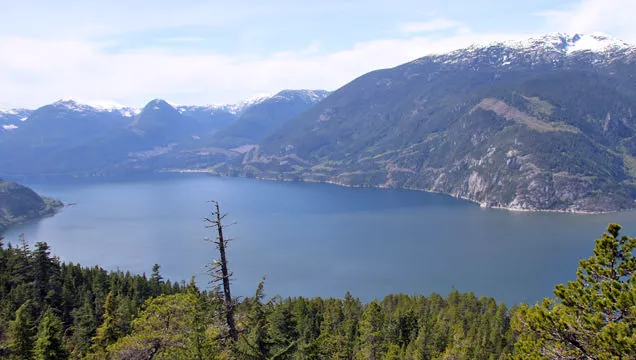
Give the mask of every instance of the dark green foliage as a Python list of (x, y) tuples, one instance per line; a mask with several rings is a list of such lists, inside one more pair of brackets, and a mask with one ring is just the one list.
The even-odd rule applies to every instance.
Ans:
[(636, 248), (636, 239), (618, 234), (621, 228), (618, 224), (610, 224), (601, 239), (597, 239), (593, 257), (581, 261), (576, 280), (555, 286), (555, 299), (544, 299), (541, 304), (530, 307), (522, 305), (516, 313), (515, 326), (522, 334), (517, 349), (519, 359), (531, 357), (539, 359), (553, 358), (564, 359), (636, 359), (636, 271), (636, 258), (633, 253)]
[(28, 300), (20, 306), (15, 313), (15, 319), (9, 323), (10, 347), (12, 356), (23, 359), (30, 359), (32, 356), (34, 337), (36, 333), (36, 311), (35, 304), (30, 300)]
[(376, 360), (382, 359), (387, 349), (387, 345), (383, 340), (383, 329), (389, 328), (385, 326), (384, 313), (377, 301), (373, 301), (367, 305), (362, 317), (360, 324), (360, 341), (361, 345), (359, 358), (363, 359)]
[[(4, 246), (0, 248), (0, 301), (3, 305), (0, 314), (0, 356), (7, 358), (25, 359), (44, 358), (100, 359), (111, 356), (131, 359), (153, 353), (156, 358), (212, 359), (229, 357), (251, 359), (422, 359), (432, 359), (453, 356), (458, 359), (497, 359), (503, 354), (509, 354), (513, 340), (510, 332), (508, 309), (492, 299), (453, 292), (446, 298), (434, 294), (429, 297), (400, 295), (392, 295), (366, 305), (349, 294), (342, 299), (303, 298), (265, 299), (262, 283), (254, 296), (243, 300), (236, 308), (238, 342), (227, 341), (222, 300), (215, 295), (200, 291), (194, 283), (181, 285), (160, 279), (159, 266), (155, 266), (151, 278), (120, 272), (107, 272), (97, 267), (87, 268), (72, 264), (61, 263), (51, 255), (47, 244), (39, 242), (32, 251), (25, 241), (20, 247)], [(158, 285), (159, 293), (153, 298), (154, 290)]]
[(219, 352), (219, 345), (216, 332), (210, 331), (211, 319), (211, 312), (206, 308), (204, 299), (199, 294), (192, 292), (178, 294), (163, 295), (147, 300), (137, 318), (133, 321), (131, 334), (125, 337), (120, 337), (117, 342), (108, 347), (108, 353), (111, 358), (126, 359), (216, 359)]
[(43, 315), (38, 327), (38, 331), (36, 337), (34, 352), (36, 360), (60, 360), (67, 359), (68, 355), (64, 346), (62, 337), (63, 325), (60, 319), (53, 312), (50, 307)]
[[(254, 296), (242, 300), (235, 308), (238, 342), (232, 340), (226, 335), (223, 298), (216, 293), (201, 292), (192, 279), (188, 285), (163, 281), (155, 264), (151, 278), (64, 263), (51, 256), (47, 243), (38, 243), (32, 251), (24, 239), (18, 248), (10, 244), (0, 246), (0, 357), (12, 359), (133, 359), (144, 358), (167, 359), (419, 359), (494, 360), (514, 358), (523, 359), (636, 359), (634, 311), (636, 304), (634, 280), (636, 239), (618, 234), (621, 226), (612, 223), (597, 242), (593, 257), (581, 261), (576, 281), (555, 287), (556, 298), (531, 307), (523, 304), (511, 311), (493, 299), (453, 290), (446, 298), (434, 293), (428, 297), (396, 294), (365, 304), (348, 293), (341, 299), (303, 298), (265, 299), (263, 282), (259, 285)], [(511, 328), (511, 313), (515, 330)], [(160, 289), (155, 297), (153, 289)]]
[(73, 264), (61, 263), (56, 258), (51, 256), (49, 246), (45, 243), (37, 243), (32, 251), (24, 239), (18, 247), (0, 241), (0, 357), (21, 359), (42, 358), (65, 358), (84, 359), (91, 348), (100, 349), (130, 332), (132, 321), (145, 301), (153, 295), (153, 289), (157, 289), (157, 295), (178, 293), (186, 290), (178, 284), (160, 281), (158, 287), (145, 277), (119, 271), (108, 272), (98, 267), (88, 268)]
[[(239, 316), (244, 317), (241, 341), (251, 351), (246, 358), (276, 358), (307, 359), (439, 359), (444, 358), (467, 359), (497, 359), (506, 354), (510, 354), (514, 340), (510, 328), (507, 308), (502, 304), (497, 305), (492, 298), (478, 298), (471, 294), (463, 294), (453, 291), (446, 299), (434, 294), (429, 297), (400, 295), (389, 295), (381, 301), (373, 301), (366, 305), (347, 294), (344, 299), (320, 299), (291, 298), (264, 303), (255, 299), (247, 299), (239, 309)], [(245, 347), (239, 349), (245, 356)]]
[[(287, 322), (292, 319), (281, 317), (281, 311), (274, 311), (275, 307), (272, 301), (264, 303), (263, 283), (261, 281), (253, 298), (247, 299), (243, 305), (245, 309), (245, 326), (244, 331), (236, 348), (236, 352), (240, 358), (253, 360), (266, 359), (282, 359), (291, 358), (291, 353), (296, 344), (293, 336), (289, 333), (290, 327)], [(288, 312), (285, 316), (291, 316)], [(285, 312), (285, 307), (281, 310)]]

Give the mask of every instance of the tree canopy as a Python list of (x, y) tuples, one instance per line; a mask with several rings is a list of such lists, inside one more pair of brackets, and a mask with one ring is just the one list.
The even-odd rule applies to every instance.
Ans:
[(636, 270), (636, 259), (633, 252), (636, 247), (636, 239), (620, 234), (621, 226), (616, 224), (610, 224), (601, 238), (597, 240), (591, 257), (581, 261), (576, 274), (576, 280), (555, 287), (555, 299), (544, 299), (541, 303), (531, 307), (521, 305), (515, 318), (515, 326), (521, 335), (518, 345), (519, 359), (530, 357), (540, 359), (636, 359), (636, 280), (633, 276)]

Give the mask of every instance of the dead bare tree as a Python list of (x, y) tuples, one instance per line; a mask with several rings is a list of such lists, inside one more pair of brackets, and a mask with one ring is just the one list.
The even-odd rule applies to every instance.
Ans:
[(213, 261), (210, 271), (212, 275), (212, 283), (217, 286), (221, 283), (223, 291), (222, 295), (223, 299), (225, 318), (229, 333), (229, 337), (235, 341), (238, 341), (238, 333), (236, 327), (234, 316), (234, 309), (235, 305), (234, 300), (231, 295), (230, 286), (232, 273), (229, 272), (226, 251), (228, 243), (233, 239), (225, 238), (223, 232), (225, 226), (222, 221), (228, 215), (221, 213), (218, 201), (209, 201), (213, 204), (214, 209), (211, 213), (209, 218), (203, 218), (207, 224), (205, 228), (216, 228), (217, 232), (216, 240), (211, 240), (216, 246), (219, 251), (220, 259)]

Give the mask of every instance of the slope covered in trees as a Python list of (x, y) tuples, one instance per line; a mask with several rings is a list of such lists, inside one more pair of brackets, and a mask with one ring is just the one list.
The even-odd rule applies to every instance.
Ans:
[(28, 187), (12, 182), (0, 179), (0, 234), (9, 226), (17, 223), (45, 216), (52, 215), (63, 206), (61, 201), (41, 196)]

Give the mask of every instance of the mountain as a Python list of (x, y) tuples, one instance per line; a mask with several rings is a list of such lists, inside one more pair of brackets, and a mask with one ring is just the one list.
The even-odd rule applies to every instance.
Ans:
[(181, 115), (193, 119), (198, 125), (203, 132), (211, 134), (227, 126), (235, 120), (238, 116), (236, 109), (232, 108), (229, 106), (186, 106), (182, 105), (175, 108)]
[(27, 187), (13, 182), (5, 181), (0, 179), (0, 234), (9, 226), (17, 223), (45, 216), (52, 215), (64, 205), (60, 201), (40, 196), (31, 189)]
[(329, 95), (329, 91), (319, 90), (284, 90), (272, 96), (259, 99), (243, 110), (235, 121), (215, 134), (212, 140), (213, 144), (221, 147), (230, 148), (258, 143), (278, 129), (288, 121), (296, 117)]
[(8, 110), (0, 110), (0, 137), (3, 132), (9, 132), (14, 130), (20, 127), (22, 122), (27, 120), (31, 114), (32, 110), (22, 109), (12, 109)]
[(421, 189), (473, 200), (485, 206), (525, 210), (547, 210), (588, 212), (633, 209), (636, 195), (636, 118), (636, 48), (603, 34), (582, 35), (550, 34), (522, 41), (477, 45), (445, 54), (427, 56), (394, 68), (375, 71), (357, 78), (276, 131), (238, 161), (216, 169), (220, 172), (266, 178), (332, 182), (345, 185)]
[(33, 111), (26, 121), (22, 122), (18, 128), (0, 137), (0, 168), (4, 174), (22, 174), (71, 172), (81, 168), (98, 169), (109, 164), (112, 159), (125, 156), (126, 151), (113, 146), (110, 140), (114, 138), (122, 138), (127, 133), (125, 126), (131, 120), (118, 111), (99, 109), (70, 100), (61, 100), (52, 104), (41, 107)]
[(108, 102), (89, 104), (70, 99), (61, 100), (34, 110), (12, 110), (0, 112), (0, 176), (18, 179), (66, 176), (83, 177), (120, 175), (125, 176), (132, 172), (147, 172), (165, 168), (206, 166), (241, 154), (221, 146), (237, 140), (226, 141), (215, 134), (237, 123), (244, 126), (233, 127), (230, 135), (237, 139), (260, 139), (268, 133), (261, 135), (249, 124), (257, 124), (259, 128), (275, 130), (280, 124), (303, 111), (324, 96), (325, 92), (288, 90), (271, 97), (259, 96), (236, 104), (200, 106), (173, 105), (162, 99), (152, 100), (141, 109), (129, 108)]
[(199, 122), (190, 117), (184, 116), (175, 108), (164, 100), (156, 99), (151, 101), (143, 108), (138, 116), (134, 117), (133, 121), (129, 126), (130, 130), (141, 137), (143, 141), (151, 145), (166, 145), (173, 142), (185, 142), (190, 141), (196, 136), (201, 135), (202, 127)]

